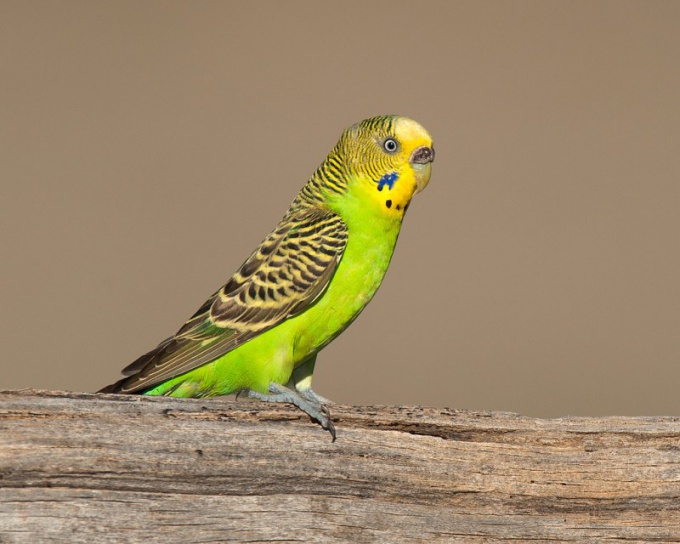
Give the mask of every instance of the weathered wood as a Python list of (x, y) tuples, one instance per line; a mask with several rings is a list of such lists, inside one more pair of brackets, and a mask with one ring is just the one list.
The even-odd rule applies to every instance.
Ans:
[(334, 406), (332, 411), (339, 433), (337, 442), (295, 409), (240, 400), (206, 399), (194, 400), (36, 391), (0, 391), (0, 543), (66, 542), (70, 543), (275, 542), (618, 542), (680, 542), (680, 418), (570, 418), (539, 420), (508, 413), (477, 413), (445, 409)]

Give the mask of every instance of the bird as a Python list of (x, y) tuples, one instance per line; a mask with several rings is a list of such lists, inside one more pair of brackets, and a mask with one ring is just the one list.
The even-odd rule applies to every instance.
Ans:
[(312, 389), (312, 378), (318, 353), (348, 327), (372, 299), (381, 284), (390, 263), (405, 214), (413, 196), (428, 185), (435, 153), (431, 136), (423, 126), (406, 116), (382, 115), (366, 119), (344, 130), (335, 146), (295, 197), (284, 217), (227, 282), (209, 298), (178, 331), (122, 370), (123, 378), (98, 392), (196, 398), (237, 393), (263, 401), (293, 404), (330, 433), (333, 441), (337, 439), (327, 400)]

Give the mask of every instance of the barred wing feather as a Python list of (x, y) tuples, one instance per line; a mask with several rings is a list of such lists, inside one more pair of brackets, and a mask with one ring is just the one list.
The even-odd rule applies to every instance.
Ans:
[(153, 350), (139, 358), (122, 372), (127, 377), (101, 391), (126, 393), (139, 392), (205, 364), (229, 352), (238, 346), (308, 308), (326, 289), (344, 252), (348, 237), (347, 226), (337, 214), (320, 208), (310, 207), (291, 210), (276, 228), (251, 255), (225, 285), (206, 301), (175, 335), (163, 341)]

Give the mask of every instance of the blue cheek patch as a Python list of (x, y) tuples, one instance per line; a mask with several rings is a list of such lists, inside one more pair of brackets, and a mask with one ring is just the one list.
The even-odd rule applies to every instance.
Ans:
[(387, 186), (391, 190), (395, 183), (398, 178), (397, 172), (393, 172), (383, 175), (382, 178), (378, 182), (378, 188), (377, 186), (378, 191), (382, 191), (384, 186)]

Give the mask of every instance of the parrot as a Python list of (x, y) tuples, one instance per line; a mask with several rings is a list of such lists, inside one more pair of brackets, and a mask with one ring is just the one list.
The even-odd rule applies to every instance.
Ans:
[(404, 216), (414, 195), (428, 186), (435, 155), (432, 138), (421, 124), (405, 116), (385, 115), (365, 119), (346, 129), (325, 159), (298, 193), (280, 222), (220, 289), (213, 294), (174, 335), (168, 338), (123, 369), (123, 378), (98, 392), (196, 398), (237, 393), (262, 401), (292, 404), (307, 414), (336, 440), (336, 431), (327, 405), (333, 403), (312, 390), (312, 377), (318, 353), (355, 320), (379, 289), (392, 257)]

